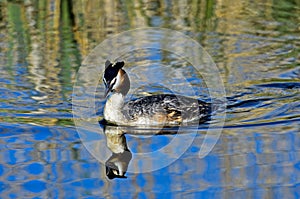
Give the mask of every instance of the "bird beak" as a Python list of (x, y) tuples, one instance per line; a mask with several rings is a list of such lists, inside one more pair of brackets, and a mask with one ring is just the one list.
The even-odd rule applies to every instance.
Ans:
[(106, 87), (104, 97), (107, 98), (107, 96), (110, 91), (110, 90), (111, 89), (107, 88)]
[(104, 96), (106, 99), (109, 93), (110, 92), (111, 92), (113, 85), (108, 85), (110, 86), (106, 87)]

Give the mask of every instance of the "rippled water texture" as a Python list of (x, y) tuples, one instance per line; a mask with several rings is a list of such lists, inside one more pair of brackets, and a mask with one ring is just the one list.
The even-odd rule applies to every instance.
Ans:
[[(0, 1), (0, 161), (0, 198), (113, 198), (117, 197), (132, 198), (160, 198), (165, 197), (190, 198), (300, 198), (300, 31), (300, 2), (295, 0), (261, 1), (188, 1), (111, 1), (107, 0), (97, 1), (54, 0), (44, 1), (26, 0), (28, 1)], [(199, 127), (195, 135), (195, 129), (184, 129), (177, 135), (182, 141), (193, 135), (195, 140), (182, 156), (174, 159), (174, 151), (165, 151), (153, 158), (161, 158), (161, 164), (167, 160), (173, 160), (170, 165), (151, 172), (139, 173), (146, 166), (153, 163), (147, 159), (138, 159), (139, 154), (158, 150), (174, 140), (175, 135), (171, 132), (153, 136), (153, 130), (131, 131), (127, 134), (117, 138), (95, 133), (95, 129), (83, 129), (91, 140), (89, 151), (82, 142), (74, 125), (72, 110), (73, 85), (81, 63), (98, 44), (117, 33), (128, 30), (143, 27), (159, 27), (177, 30), (193, 38), (205, 48), (217, 65), (225, 87), (227, 104), (225, 125), (219, 140), (211, 152), (205, 158), (199, 159), (200, 147), (205, 137), (207, 124), (215, 122), (216, 118)], [(169, 92), (168, 88), (161, 86), (169, 84), (185, 95), (193, 96), (184, 86), (175, 74), (183, 74), (201, 99), (210, 100), (202, 75), (195, 75), (193, 66), (171, 53), (152, 49), (120, 55), (128, 64), (126, 69), (135, 83), (128, 98), (146, 95), (150, 93)], [(128, 166), (127, 178), (108, 179), (104, 163), (112, 160), (114, 150), (113, 145), (105, 145), (115, 138), (130, 154), (123, 160)], [(102, 81), (100, 81), (97, 90), (96, 111), (97, 115), (101, 120), (104, 102)], [(153, 37), (148, 39), (136, 39), (136, 43), (150, 44), (154, 42), (164, 42)], [(105, 162), (100, 163), (91, 153), (91, 148), (102, 155)], [(102, 152), (104, 146), (107, 150)]]

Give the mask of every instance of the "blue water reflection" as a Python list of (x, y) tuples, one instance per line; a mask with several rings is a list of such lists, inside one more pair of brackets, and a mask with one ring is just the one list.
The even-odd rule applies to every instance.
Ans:
[[(100, 4), (97, 0), (83, 1), (59, 1), (55, 0), (43, 1), (18, 1), (0, 1), (0, 198), (279, 198), (300, 198), (300, 68), (299, 1), (287, 0), (252, 2), (248, 0), (232, 1), (133, 1), (115, 1), (105, 0)], [(174, 136), (170, 134), (156, 135), (138, 135), (128, 132), (124, 135), (128, 149), (132, 153), (132, 157), (128, 162), (129, 171), (125, 174), (126, 178), (108, 179), (105, 161), (101, 163), (85, 148), (74, 125), (72, 111), (72, 92), (77, 73), (82, 61), (99, 43), (116, 33), (140, 27), (157, 27), (168, 28), (180, 31), (190, 36), (202, 45), (210, 54), (217, 65), (224, 81), (228, 102), (226, 122), (220, 139), (209, 155), (201, 159), (198, 155), (205, 135), (205, 130), (209, 122), (200, 127), (194, 141), (185, 153), (168, 166), (152, 172), (139, 173), (132, 171), (142, 170), (146, 163), (142, 161), (136, 163), (137, 152), (149, 152), (158, 150), (173, 140)], [(197, 88), (196, 93), (200, 98), (209, 99), (203, 78), (197, 75), (192, 66), (183, 64), (183, 60), (178, 59), (172, 54), (151, 49), (153, 51), (137, 51), (122, 55), (128, 64), (126, 68), (133, 78), (139, 80), (133, 97), (156, 92), (169, 92), (160, 86), (162, 81), (184, 91), (184, 86), (174, 74), (175, 71), (186, 76), (189, 83)], [(100, 135), (92, 129), (84, 129), (89, 136), (91, 142), (101, 141), (101, 149), (105, 148), (105, 157), (109, 158), (113, 153), (106, 144), (105, 134)], [(104, 102), (100, 82), (97, 95), (97, 115), (101, 120)], [(135, 41), (160, 45), (160, 35), (153, 35), (153, 38)], [(173, 158), (175, 150), (161, 155), (162, 162)], [(138, 66), (144, 63), (147, 59), (151, 64), (141, 70)], [(152, 78), (152, 85), (146, 82), (148, 76)], [(182, 137), (191, 135), (188, 128)], [(210, 122), (216, 122), (214, 117)]]
[[(82, 145), (75, 129), (58, 127), (53, 128), (41, 127), (36, 130), (36, 126), (23, 125), (23, 129), (31, 133), (24, 133), (22, 141), (18, 138), (21, 134), (7, 134), (11, 129), (4, 129), (7, 135), (2, 137), (1, 141), (9, 147), (2, 147), (0, 173), (1, 185), (1, 193), (5, 195), (13, 194), (17, 197), (62, 197), (67, 198), (98, 195), (103, 196), (151, 197), (170, 197), (179, 195), (183, 197), (205, 197), (210, 198), (243, 196), (260, 198), (265, 197), (277, 198), (284, 197), (295, 198), (299, 196), (300, 168), (300, 140), (298, 134), (299, 126), (296, 122), (291, 125), (275, 125), (266, 127), (246, 128), (240, 128), (225, 130), (218, 143), (210, 154), (202, 159), (198, 158), (199, 147), (205, 135), (199, 134), (190, 148), (177, 160), (169, 166), (153, 172), (145, 173), (127, 173), (125, 178), (110, 180), (106, 177), (105, 166), (97, 161)], [(128, 147), (132, 151), (139, 151), (140, 145), (133, 144), (140, 141), (144, 142), (147, 138), (141, 139), (126, 134)], [(164, 144), (166, 139), (159, 139), (159, 135), (147, 139), (154, 140), (159, 144)], [(47, 139), (36, 139), (38, 134), (43, 134), (44, 131), (49, 133)], [(266, 129), (273, 132), (265, 134)]]

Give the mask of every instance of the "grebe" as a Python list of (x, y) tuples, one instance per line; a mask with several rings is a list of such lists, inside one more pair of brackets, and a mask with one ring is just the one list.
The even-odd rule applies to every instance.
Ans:
[(173, 126), (184, 125), (193, 122), (197, 122), (197, 123), (205, 121), (209, 117), (211, 110), (210, 104), (197, 99), (173, 94), (161, 94), (143, 97), (126, 102), (123, 101), (130, 88), (130, 81), (126, 72), (122, 69), (125, 63), (123, 61), (114, 63), (107, 60), (105, 64), (105, 70), (103, 76), (103, 81), (106, 87), (105, 94), (107, 98), (104, 109), (104, 118), (107, 122), (119, 125), (139, 126), (143, 125), (150, 126)]
[(129, 163), (132, 157), (132, 153), (130, 151), (127, 146), (126, 138), (124, 133), (120, 127), (116, 126), (104, 126), (104, 131), (106, 138), (107, 147), (109, 148), (112, 153), (112, 154), (109, 159), (105, 162), (106, 170), (106, 174), (109, 179), (118, 178), (126, 178), (125, 174), (128, 168)]

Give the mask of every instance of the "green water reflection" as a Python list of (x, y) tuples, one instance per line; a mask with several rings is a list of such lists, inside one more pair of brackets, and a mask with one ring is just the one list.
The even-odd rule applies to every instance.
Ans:
[[(96, 195), (103, 197), (115, 197), (128, 196), (128, 198), (163, 197), (220, 198), (246, 197), (251, 198), (299, 198), (300, 141), (299, 137), (300, 103), (300, 0), (257, 1), (201, 0), (174, 1), (152, 0), (122, 0), (118, 1), (104, 0), (25, 0), (0, 0), (0, 130), (1, 136), (0, 193), (11, 198), (19, 197), (72, 198), (86, 197)], [(76, 132), (72, 118), (72, 91), (77, 72), (83, 59), (100, 43), (107, 38), (123, 31), (143, 27), (161, 27), (181, 31), (196, 40), (209, 52), (219, 69), (224, 82), (229, 104), (225, 128), (219, 142), (211, 153), (203, 159), (196, 158), (204, 135), (199, 134), (190, 149), (180, 158), (168, 167), (151, 173), (133, 174), (127, 173), (128, 179), (110, 181), (105, 177), (104, 166), (92, 157), (83, 146)], [(128, 147), (133, 153), (153, 150), (159, 144), (163, 146), (172, 136), (165, 136), (141, 139), (137, 136), (126, 135)], [(160, 59), (166, 62), (171, 59), (164, 57)], [(103, 106), (103, 100), (99, 104), (99, 111)], [(168, 70), (160, 72), (163, 76)], [(140, 165), (131, 165), (136, 169)], [(174, 68), (181, 68), (175, 63)]]
[[(168, 1), (80, 1), (52, 0), (50, 1), (1, 1), (1, 8), (1, 61), (3, 87), (9, 92), (0, 99), (10, 105), (15, 106), (15, 110), (8, 110), (3, 106), (1, 113), (8, 113), (3, 120), (26, 123), (30, 120), (37, 123), (48, 125), (55, 125), (60, 119), (70, 119), (70, 102), (74, 80), (82, 59), (98, 44), (106, 38), (116, 33), (134, 28), (146, 27), (151, 26), (169, 28), (184, 32), (201, 43), (210, 53), (220, 69), (225, 85), (228, 96), (232, 96), (242, 92), (246, 92), (245, 88), (258, 84), (274, 82), (296, 82), (299, 78), (299, 16), (299, 1), (264, 1), (260, 2), (242, 1), (234, 3), (227, 1), (187, 1), (179, 3)], [(54, 116), (51, 123), (45, 122), (37, 115), (41, 112)], [(18, 110), (19, 106), (26, 105), (27, 101), (32, 101), (35, 105), (27, 110)], [(10, 99), (10, 94), (13, 90), (28, 95)], [(252, 91), (255, 99), (270, 93)], [(290, 90), (290, 95), (300, 95), (298, 90)], [(234, 115), (234, 122), (240, 121), (240, 115)], [(253, 116), (261, 115), (260, 111), (253, 111)], [(19, 113), (30, 113), (31, 115), (27, 118)], [(296, 100), (293, 98), (289, 98), (282, 103)], [(65, 116), (57, 116), (57, 112), (61, 113)], [(277, 97), (278, 91), (273, 98)]]

